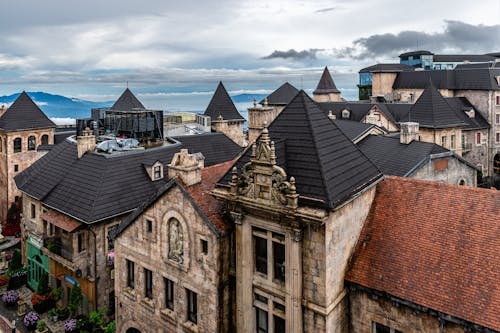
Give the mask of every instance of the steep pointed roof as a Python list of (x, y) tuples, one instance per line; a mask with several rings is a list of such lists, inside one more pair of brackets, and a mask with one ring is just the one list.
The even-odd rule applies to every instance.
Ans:
[[(295, 177), (297, 192), (300, 196), (298, 200), (306, 204), (333, 208), (348, 199), (357, 192), (373, 183), (382, 176), (379, 170), (337, 126), (319, 109), (317, 105), (304, 91), (300, 91), (297, 95), (274, 120), (268, 128), (269, 136), (276, 144), (276, 150), (277, 164), (284, 169), (289, 177)], [(239, 171), (251, 159), (252, 149), (248, 148), (238, 160), (235, 165)], [(221, 185), (228, 184), (231, 178), (230, 171), (219, 181)]]
[(205, 116), (210, 116), (212, 120), (217, 120), (220, 114), (224, 120), (245, 120), (238, 111), (224, 86), (220, 81), (208, 106), (204, 113)]
[(325, 68), (316, 89), (314, 90), (313, 94), (317, 95), (333, 93), (340, 93), (340, 92), (336, 87), (331, 75), (327, 67), (325, 65)]
[(126, 89), (118, 99), (113, 105), (110, 109), (124, 111), (128, 111), (136, 109), (145, 109), (144, 105), (139, 101), (135, 95), (131, 92), (129, 88), (126, 88)]
[[(276, 90), (266, 97), (269, 105), (286, 105), (298, 94), (299, 90), (289, 83), (286, 82), (278, 88)], [(258, 103), (260, 104), (264, 104), (265, 98)]]
[(455, 110), (448, 103), (432, 83), (431, 80), (428, 85), (419, 98), (411, 108), (406, 118), (409, 121), (418, 122), (420, 127), (429, 128), (444, 128), (465, 126), (465, 124), (456, 114)]
[(40, 128), (57, 127), (33, 101), (24, 90), (3, 115), (0, 118), (0, 128), (7, 132)]

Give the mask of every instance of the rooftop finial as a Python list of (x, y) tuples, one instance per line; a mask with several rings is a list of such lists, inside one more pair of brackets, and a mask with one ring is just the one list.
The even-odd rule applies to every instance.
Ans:
[(257, 104), (255, 96), (253, 99), (253, 106), (256, 107), (257, 107)]
[(264, 102), (264, 106), (268, 106), (268, 99), (269, 98), (265, 97)]

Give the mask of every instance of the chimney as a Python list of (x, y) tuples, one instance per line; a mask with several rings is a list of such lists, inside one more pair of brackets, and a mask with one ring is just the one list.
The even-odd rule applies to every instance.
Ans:
[(185, 185), (190, 186), (201, 182), (201, 171), (204, 166), (204, 158), (201, 153), (189, 154), (187, 149), (181, 149), (180, 152), (176, 153), (173, 158), (171, 164), (168, 165), (169, 168), (168, 173), (169, 178), (178, 177), (183, 181)]
[(78, 158), (81, 158), (86, 152), (95, 150), (96, 143), (95, 136), (93, 135), (91, 130), (87, 127), (83, 130), (83, 132), (81, 136), (77, 136), (77, 144)]
[(419, 123), (413, 122), (405, 122), (400, 124), (400, 143), (405, 144), (409, 144), (413, 141), (419, 141)]

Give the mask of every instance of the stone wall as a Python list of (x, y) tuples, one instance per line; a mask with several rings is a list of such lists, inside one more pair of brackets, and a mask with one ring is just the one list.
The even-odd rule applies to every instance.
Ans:
[[(475, 166), (481, 166), (482, 171), (484, 176), (489, 175), (488, 164), (488, 146), (487, 142), (488, 138), (488, 129), (478, 130), (462, 131), (465, 141), (465, 149), (462, 150), (462, 156), (469, 162)], [(476, 141), (476, 136), (478, 132), (481, 133), (481, 137), (486, 138), (486, 142), (482, 143), (478, 145)]]
[(325, 288), (327, 316), (326, 321), (326, 332), (333, 332), (338, 333), (347, 332), (347, 321), (346, 323), (347, 312), (345, 295), (344, 278), (349, 259), (351, 256), (369, 211), (375, 195), (375, 186), (373, 186), (343, 206), (331, 213), (325, 225), (325, 244), (326, 262), (325, 266), (326, 274), (326, 284)]
[[(228, 304), (220, 304), (231, 299), (230, 282), (221, 280), (229, 277), (229, 242), (226, 238), (219, 239), (209, 227), (195, 208), (178, 187), (173, 187), (148, 209), (115, 240), (115, 289), (117, 297), (117, 332), (124, 332), (130, 327), (135, 327), (143, 332), (185, 331), (190, 332), (230, 332), (232, 307)], [(172, 258), (169, 252), (172, 219), (179, 220), (183, 246), (182, 262)], [(196, 326), (187, 320), (187, 308), (186, 289), (196, 292), (198, 304), (198, 320)], [(164, 277), (174, 281), (174, 310), (167, 309), (165, 301), (165, 292)], [(145, 298), (144, 268), (153, 271), (153, 296), (152, 300)], [(135, 289), (127, 288), (127, 273), (126, 262), (127, 258), (135, 263)], [(201, 239), (208, 242), (208, 254), (202, 254)], [(152, 220), (152, 233), (147, 232), (146, 219)]]
[(430, 333), (462, 333), (466, 331), (462, 325), (444, 322), (442, 328), (437, 317), (424, 312), (413, 309), (400, 303), (397, 304), (381, 296), (370, 296), (367, 292), (357, 289), (353, 289), (349, 294), (350, 332), (363, 333), (373, 333), (372, 327), (374, 322), (387, 326), (405, 333), (419, 333), (423, 332)]
[(269, 106), (257, 107), (256, 104), (253, 108), (249, 108), (248, 111), (249, 122), (248, 123), (248, 140), (249, 144), (253, 143), (261, 133), (264, 126), (269, 126), (272, 122), (278, 115), (282, 108), (273, 107)]
[(211, 125), (212, 131), (217, 132), (223, 133), (241, 147), (245, 146), (245, 138), (243, 130), (243, 125), (244, 121), (216, 120), (212, 120)]
[(392, 87), (395, 80), (397, 76), (397, 73), (372, 73), (372, 96), (381, 96), (393, 93), (393, 89)]
[(477, 183), (477, 179), (476, 170), (454, 157), (445, 157), (431, 160), (423, 166), (416, 172), (410, 176), (411, 178), (436, 181), (446, 183), (458, 185), (463, 181), (463, 185), (476, 187)]
[(367, 115), (363, 118), (362, 122), (365, 123), (373, 124), (382, 128), (384, 128), (388, 130), (386, 131), (393, 132), (398, 132), (399, 128), (391, 121), (384, 115), (384, 113), (379, 110), (377, 106), (373, 106), (369, 111)]

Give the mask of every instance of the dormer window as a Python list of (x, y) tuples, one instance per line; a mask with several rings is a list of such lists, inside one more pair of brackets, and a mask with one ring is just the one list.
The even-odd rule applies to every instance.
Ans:
[(474, 109), (470, 109), (469, 111), (465, 111), (465, 112), (468, 116), (469, 118), (473, 118), (475, 117), (475, 113)]
[(152, 181), (155, 181), (160, 180), (164, 178), (164, 174), (163, 165), (160, 161), (157, 161), (151, 165), (145, 165), (145, 167)]
[(348, 119), (350, 116), (350, 111), (346, 109), (342, 110), (342, 118), (344, 119)]
[(154, 180), (161, 179), (162, 177), (162, 170), (161, 166), (155, 166), (153, 170), (154, 174), (153, 173), (153, 178)]

